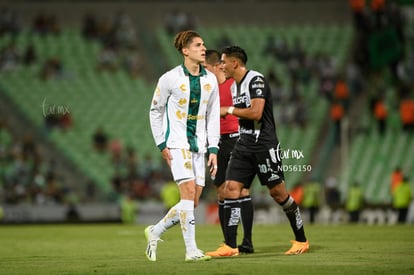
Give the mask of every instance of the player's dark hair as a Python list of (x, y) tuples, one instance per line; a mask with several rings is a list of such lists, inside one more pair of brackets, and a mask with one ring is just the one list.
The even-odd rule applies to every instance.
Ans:
[(180, 32), (175, 36), (174, 41), (174, 45), (177, 50), (182, 54), (182, 49), (188, 47), (191, 43), (195, 37), (202, 37), (196, 32), (191, 30), (188, 30)]
[(215, 65), (221, 62), (221, 54), (216, 50), (208, 49), (210, 50), (206, 50), (205, 56), (205, 60), (207, 64), (214, 65)]
[(245, 50), (238, 46), (227, 46), (229, 47), (225, 47), (222, 51), (222, 54), (224, 54), (228, 57), (233, 57), (238, 59), (244, 64), (246, 64), (248, 59)]

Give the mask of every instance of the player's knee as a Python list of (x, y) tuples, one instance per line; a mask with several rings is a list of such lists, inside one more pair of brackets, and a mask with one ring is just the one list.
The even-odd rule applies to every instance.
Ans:
[(286, 200), (286, 199), (289, 195), (287, 191), (285, 189), (281, 188), (276, 188), (276, 186), (271, 189), (269, 189), (269, 192), (274, 201), (278, 203), (281, 203)]
[(225, 184), (222, 184), (219, 188), (218, 186), (217, 193), (217, 198), (220, 202), (221, 201), (225, 199)]
[(250, 196), (250, 194), (249, 189), (243, 188), (241, 191), (241, 197), (245, 197)]
[(242, 184), (234, 181), (227, 181), (226, 184), (224, 191), (225, 191), (224, 194), (225, 198), (233, 199), (237, 199), (240, 197), (242, 188)]
[(179, 185), (180, 192), (181, 194), (181, 198), (184, 199), (189, 199), (194, 200), (196, 193), (195, 186), (194, 182), (187, 182)]

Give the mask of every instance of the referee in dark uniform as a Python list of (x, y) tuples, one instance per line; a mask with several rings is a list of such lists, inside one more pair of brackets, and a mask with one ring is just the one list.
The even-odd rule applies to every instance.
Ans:
[[(218, 169), (214, 180), (214, 184), (217, 189), (218, 208), (219, 208), (218, 214), (222, 230), (224, 235), (225, 226), (224, 213), (224, 187), (226, 172), (231, 153), (235, 144), (239, 137), (239, 128), (238, 117), (231, 115), (221, 117), (220, 122), (220, 135), (219, 150), (217, 156)], [(234, 81), (232, 78), (226, 78), (221, 68), (221, 54), (215, 50), (206, 50), (206, 59), (204, 65), (207, 69), (215, 74), (219, 84), (220, 106), (232, 106), (233, 104), (230, 88)], [(253, 253), (252, 235), (253, 217), (254, 210), (250, 194), (248, 189), (242, 189), (240, 200), (241, 208), (241, 217), (244, 237), (241, 245), (238, 246), (240, 252), (247, 253)]]

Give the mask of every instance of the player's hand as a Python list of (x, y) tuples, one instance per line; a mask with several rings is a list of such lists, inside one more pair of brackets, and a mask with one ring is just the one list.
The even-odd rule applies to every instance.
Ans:
[(162, 157), (167, 163), (170, 168), (171, 166), (171, 164), (172, 156), (170, 152), (169, 148), (164, 148), (162, 152)]
[(229, 107), (225, 106), (224, 107), (220, 107), (220, 115), (221, 117), (225, 117), (228, 113), (227, 112)]
[(210, 174), (213, 181), (216, 175), (218, 166), (217, 165), (217, 155), (215, 154), (209, 154), (209, 158), (207, 164), (210, 168)]

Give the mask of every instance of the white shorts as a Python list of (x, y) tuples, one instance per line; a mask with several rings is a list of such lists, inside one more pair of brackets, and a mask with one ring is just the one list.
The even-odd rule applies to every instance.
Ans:
[(192, 152), (186, 149), (169, 149), (172, 156), (171, 165), (171, 169), (174, 180), (178, 184), (184, 181), (188, 180), (195, 179), (195, 183), (200, 186), (205, 186), (205, 154)]

